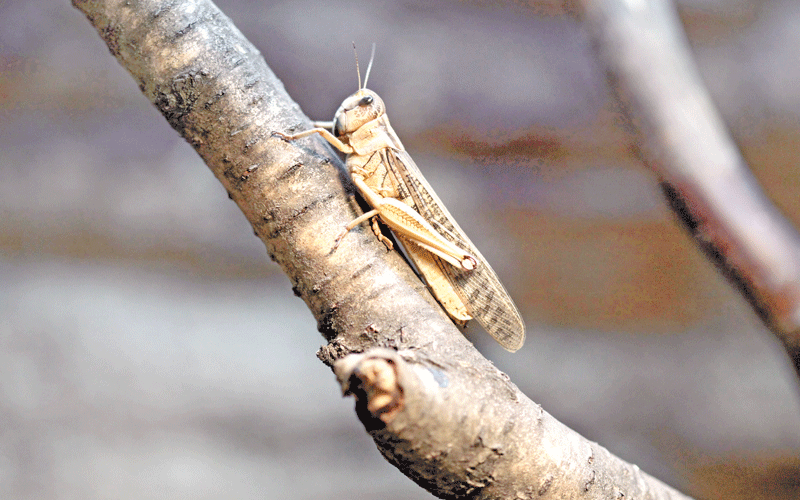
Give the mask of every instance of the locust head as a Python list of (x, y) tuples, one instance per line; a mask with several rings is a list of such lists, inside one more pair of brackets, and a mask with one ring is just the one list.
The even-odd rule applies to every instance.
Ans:
[(340, 137), (348, 135), (362, 127), (365, 124), (385, 114), (385, 105), (381, 98), (375, 92), (368, 89), (361, 89), (356, 92), (344, 100), (334, 116), (333, 131), (335, 136)]
[(341, 138), (351, 134), (367, 123), (376, 119), (385, 114), (385, 106), (381, 98), (373, 91), (366, 88), (375, 54), (375, 44), (372, 45), (372, 51), (368, 67), (362, 84), (355, 43), (353, 43), (358, 77), (358, 91), (346, 98), (336, 112), (333, 122), (333, 131), (334, 135)]

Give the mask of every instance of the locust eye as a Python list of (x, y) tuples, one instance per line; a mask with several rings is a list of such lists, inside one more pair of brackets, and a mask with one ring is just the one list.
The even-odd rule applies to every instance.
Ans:
[(366, 106), (371, 104), (374, 102), (374, 98), (370, 95), (365, 95), (359, 102), (359, 106)]

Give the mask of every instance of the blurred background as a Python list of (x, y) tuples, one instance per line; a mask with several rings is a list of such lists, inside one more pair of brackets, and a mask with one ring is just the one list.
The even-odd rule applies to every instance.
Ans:
[[(4, 0), (0, 5), (0, 377), (0, 491), (3, 499), (266, 498), (306, 499), (433, 498), (384, 461), (354, 415), (352, 399), (342, 399), (333, 375), (314, 355), (323, 342), (313, 318), (209, 170), (145, 98), (84, 17), (65, 0)], [(326, 121), (357, 83), (350, 41), (357, 41), (363, 62), (373, 41), (378, 46), (369, 86), (384, 97), (394, 127), (430, 182), (505, 282), (527, 319), (528, 339), (522, 351), (509, 355), (477, 328), (466, 333), (528, 395), (564, 423), (664, 481), (698, 498), (797, 498), (800, 487), (800, 403), (797, 379), (782, 349), (750, 309), (694, 247), (663, 202), (654, 177), (631, 156), (633, 138), (623, 130), (581, 25), (561, 11), (560, 2), (402, 1), (355, 2), (219, 0), (218, 5), (256, 46), (310, 117)], [(682, 0), (679, 9), (703, 75), (727, 123), (767, 193), (797, 226), (800, 222), (800, 89), (800, 4), (794, 0)]]

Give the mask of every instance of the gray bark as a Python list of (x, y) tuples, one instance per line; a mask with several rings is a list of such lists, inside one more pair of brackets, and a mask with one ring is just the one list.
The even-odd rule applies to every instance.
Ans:
[(317, 355), (328, 365), (334, 365), (344, 387), (358, 396), (357, 413), (383, 454), (404, 473), (437, 496), (451, 498), (642, 498), (688, 498), (562, 425), (519, 391), (513, 383), (477, 352), (439, 308), (403, 259), (380, 244), (368, 228), (354, 231), (334, 253), (330, 248), (341, 227), (357, 215), (348, 195), (351, 190), (338, 157), (319, 139), (308, 138), (294, 145), (270, 136), (272, 131), (290, 132), (311, 126), (259, 53), (209, 0), (74, 0), (145, 94), (200, 155), (244, 213), (272, 257), (291, 279), (295, 293), (307, 303), (328, 343)]

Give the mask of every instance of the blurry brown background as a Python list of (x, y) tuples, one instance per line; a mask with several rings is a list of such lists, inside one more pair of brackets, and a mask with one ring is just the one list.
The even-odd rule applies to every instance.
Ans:
[[(432, 498), (381, 459), (328, 370), (313, 355), (323, 341), (313, 319), (218, 182), (139, 91), (84, 18), (66, 1), (6, 0), (0, 4), (0, 434), (0, 491), (3, 499)], [(691, 243), (665, 207), (653, 176), (632, 157), (632, 138), (621, 126), (580, 24), (560, 12), (557, 2), (358, 2), (225, 0), (217, 3), (259, 50), (309, 116), (326, 121), (357, 84), (350, 41), (357, 41), (364, 61), (374, 41), (378, 50), (369, 86), (383, 96), (394, 126), (420, 167), (517, 299), (530, 331), (524, 349), (511, 356), (477, 329), (468, 336), (533, 399), (566, 424), (665, 481), (699, 498), (797, 498), (800, 487), (800, 407), (798, 383), (777, 342)], [(800, 221), (800, 63), (800, 4), (794, 0), (684, 0), (679, 5), (701, 71), (732, 132), (769, 195), (797, 225)]]

